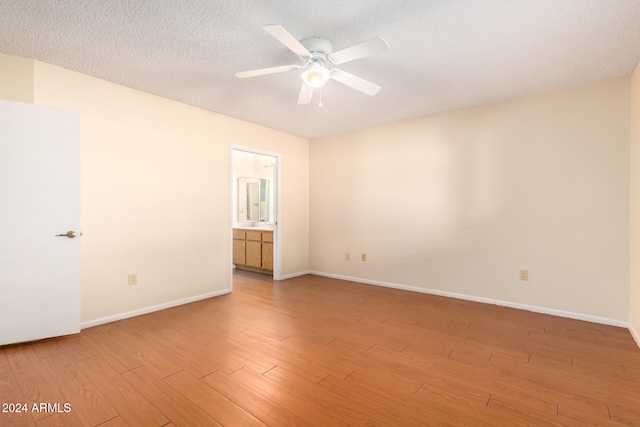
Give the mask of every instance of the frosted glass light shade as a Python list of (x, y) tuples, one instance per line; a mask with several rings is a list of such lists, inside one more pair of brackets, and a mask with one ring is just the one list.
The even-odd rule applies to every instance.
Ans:
[(308, 69), (303, 72), (301, 76), (303, 80), (307, 85), (311, 87), (316, 88), (323, 86), (329, 78), (330, 72), (326, 68), (319, 64), (313, 63)]

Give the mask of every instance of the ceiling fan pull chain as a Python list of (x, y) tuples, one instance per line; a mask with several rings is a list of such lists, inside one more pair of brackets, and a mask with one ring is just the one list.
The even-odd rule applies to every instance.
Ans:
[(323, 106), (322, 101), (322, 87), (320, 87), (319, 90), (319, 107), (322, 107)]

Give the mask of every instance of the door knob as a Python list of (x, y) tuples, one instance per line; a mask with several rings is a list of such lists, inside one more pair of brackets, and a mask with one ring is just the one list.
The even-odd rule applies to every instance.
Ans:
[(67, 233), (63, 234), (57, 234), (56, 237), (66, 237), (70, 239), (72, 239), (76, 237), (77, 235), (75, 231), (68, 231)]

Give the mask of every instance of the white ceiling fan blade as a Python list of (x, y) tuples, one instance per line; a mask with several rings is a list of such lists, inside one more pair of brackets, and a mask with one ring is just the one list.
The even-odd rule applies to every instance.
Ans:
[(289, 65), (285, 66), (280, 66), (254, 70), (235, 73), (237, 77), (242, 78), (252, 77), (264, 75), (284, 72), (296, 70), (301, 67), (297, 65)]
[(351, 61), (389, 50), (389, 45), (383, 38), (378, 37), (368, 41), (360, 43), (333, 53), (328, 58), (331, 63), (335, 64), (339, 64)]
[(301, 58), (305, 60), (310, 59), (312, 56), (310, 52), (296, 39), (281, 26), (279, 25), (263, 25), (263, 28), (268, 32), (281, 43), (292, 51)]
[(351, 74), (335, 68), (331, 70), (331, 78), (352, 88), (362, 92), (368, 95), (372, 96), (376, 94), (380, 91), (381, 87), (361, 78)]
[(311, 102), (314, 91), (314, 89), (303, 82), (302, 85), (299, 95), (298, 99), (297, 104), (308, 104)]

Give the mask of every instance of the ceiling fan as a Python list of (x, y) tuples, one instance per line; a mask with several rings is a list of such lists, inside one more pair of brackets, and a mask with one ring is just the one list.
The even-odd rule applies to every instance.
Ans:
[(301, 75), (303, 82), (298, 99), (298, 104), (310, 104), (315, 89), (323, 86), (330, 78), (373, 97), (379, 91), (381, 87), (359, 77), (335, 68), (327, 69), (326, 64), (337, 65), (389, 50), (389, 46), (385, 40), (380, 37), (375, 38), (335, 52), (330, 41), (319, 37), (306, 38), (298, 41), (280, 25), (264, 25), (263, 28), (286, 47), (296, 54), (305, 63), (301, 65), (286, 65), (236, 73), (237, 77), (244, 78), (304, 69)]

